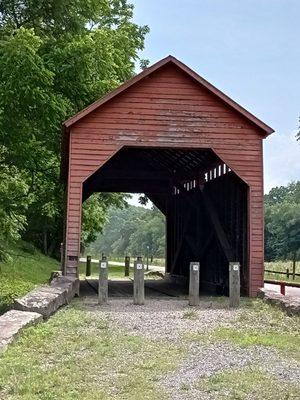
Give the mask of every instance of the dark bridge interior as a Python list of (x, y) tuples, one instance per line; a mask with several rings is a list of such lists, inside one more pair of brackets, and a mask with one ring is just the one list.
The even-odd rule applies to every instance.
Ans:
[(247, 220), (248, 186), (210, 149), (187, 149), (149, 148), (124, 147), (84, 182), (83, 191), (83, 202), (94, 192), (114, 192), (145, 193), (150, 200), (157, 206), (166, 217), (166, 272), (173, 276), (188, 277), (190, 261), (201, 261), (200, 286), (204, 289), (221, 294), (227, 294), (228, 290), (229, 266), (229, 261), (238, 261), (241, 265), (241, 287), (242, 293), (247, 294), (248, 276), (248, 256), (247, 245), (248, 235)]

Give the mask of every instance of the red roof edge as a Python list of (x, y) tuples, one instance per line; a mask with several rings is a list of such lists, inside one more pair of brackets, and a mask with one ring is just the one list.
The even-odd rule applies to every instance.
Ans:
[(272, 128), (263, 122), (237, 103), (221, 91), (200, 76), (194, 71), (173, 56), (170, 55), (159, 61), (124, 83), (117, 88), (79, 112), (67, 120), (63, 123), (64, 127), (68, 128), (87, 115), (102, 105), (127, 89), (160, 68), (168, 63), (173, 63), (180, 69), (223, 101), (265, 132), (265, 137), (274, 132)]

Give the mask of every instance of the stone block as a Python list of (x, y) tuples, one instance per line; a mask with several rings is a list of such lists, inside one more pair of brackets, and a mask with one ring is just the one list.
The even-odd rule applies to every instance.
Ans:
[(296, 296), (286, 295), (282, 295), (282, 294), (275, 291), (269, 289), (261, 288), (258, 295), (262, 298), (268, 303), (275, 305), (279, 307), (290, 315), (300, 315), (300, 297)]
[(59, 276), (61, 277), (54, 278), (49, 285), (44, 285), (37, 288), (27, 294), (23, 297), (15, 300), (13, 308), (19, 310), (32, 312), (36, 312), (42, 314), (44, 318), (47, 318), (55, 312), (59, 308), (64, 305), (69, 303), (74, 296), (79, 294), (79, 280), (75, 278), (65, 277)]
[(27, 312), (16, 310), (11, 310), (0, 316), (0, 353), (4, 351), (6, 348), (16, 337), (25, 327), (35, 324), (42, 320), (42, 315), (38, 313), (34, 312)]

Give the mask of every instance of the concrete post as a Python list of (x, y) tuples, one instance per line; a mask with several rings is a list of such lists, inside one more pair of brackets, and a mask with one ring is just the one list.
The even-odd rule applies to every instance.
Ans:
[(107, 304), (108, 298), (108, 264), (107, 260), (105, 256), (102, 256), (102, 260), (99, 261), (99, 276), (98, 297), (98, 303), (101, 304)]
[(91, 256), (87, 256), (86, 259), (86, 276), (91, 276)]
[(191, 306), (195, 306), (199, 305), (199, 300), (200, 302), (199, 295), (200, 274), (200, 263), (198, 262), (191, 262), (190, 264), (189, 285), (189, 305)]
[(240, 302), (240, 263), (238, 262), (230, 262), (229, 265), (229, 307), (231, 308), (235, 308), (239, 306)]
[(125, 277), (128, 276), (129, 276), (130, 264), (130, 256), (125, 256)]
[(134, 304), (139, 305), (143, 305), (144, 303), (144, 266), (141, 257), (137, 257), (137, 259), (134, 263), (134, 301), (133, 299)]

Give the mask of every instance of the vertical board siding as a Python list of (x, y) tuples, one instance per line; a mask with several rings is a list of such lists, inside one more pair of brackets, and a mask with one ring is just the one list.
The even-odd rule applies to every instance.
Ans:
[[(250, 295), (255, 295), (259, 286), (263, 285), (263, 179), (262, 156), (262, 132), (245, 118), (173, 65), (163, 67), (117, 96), (74, 124), (70, 132), (66, 247), (67, 255), (76, 258), (79, 253), (81, 214), (82, 183), (121, 148), (125, 146), (204, 148), (212, 148), (221, 159), (242, 179), (249, 185), (249, 227)], [(76, 262), (72, 261), (69, 271), (73, 273)]]

